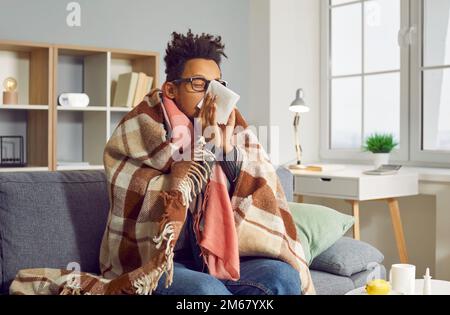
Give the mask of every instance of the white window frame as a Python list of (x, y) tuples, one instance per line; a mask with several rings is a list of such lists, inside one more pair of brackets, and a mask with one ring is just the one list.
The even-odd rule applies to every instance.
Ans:
[(427, 150), (423, 150), (422, 144), (423, 140), (422, 108), (423, 104), (422, 97), (422, 69), (441, 69), (450, 68), (450, 66), (422, 67), (423, 39), (423, 30), (424, 26), (423, 15), (423, 0), (411, 0), (411, 24), (414, 29), (417, 36), (413, 36), (413, 43), (411, 47), (411, 134), (411, 160), (424, 164), (444, 164), (450, 167), (450, 151)]
[[(330, 128), (331, 124), (330, 103), (331, 62), (330, 49), (330, 9), (328, 0), (322, 0), (321, 3), (321, 96), (321, 118), (320, 153), (321, 159), (325, 161), (340, 160), (344, 160), (348, 162), (370, 161), (372, 157), (370, 153), (364, 152), (360, 149), (331, 149), (331, 132)], [(401, 82), (400, 93), (401, 97), (400, 110), (400, 138), (401, 144), (400, 148), (392, 152), (391, 159), (392, 161), (403, 164), (408, 162), (410, 153), (409, 112), (409, 92), (410, 50), (409, 45), (401, 45), (400, 78)], [(399, 40), (404, 40), (405, 36), (410, 28), (410, 0), (401, 0), (401, 30), (399, 33)], [(362, 65), (363, 91), (362, 96), (364, 105), (364, 77), (369, 75), (364, 73), (364, 29), (362, 29)], [(362, 110), (362, 136), (364, 139), (364, 107)], [(366, 2), (370, 0), (357, 0), (347, 4)], [(364, 19), (364, 6), (362, 6), (362, 19)], [(380, 72), (375, 74), (389, 73), (390, 71)], [(362, 20), (363, 28), (364, 24)]]

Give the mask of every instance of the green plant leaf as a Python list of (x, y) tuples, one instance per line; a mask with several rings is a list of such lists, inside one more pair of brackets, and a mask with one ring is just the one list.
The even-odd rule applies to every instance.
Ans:
[(365, 144), (363, 147), (364, 151), (368, 151), (374, 153), (390, 153), (394, 148), (398, 146), (398, 144), (395, 140), (393, 135), (391, 134), (383, 134), (375, 133), (370, 136), (365, 140)]

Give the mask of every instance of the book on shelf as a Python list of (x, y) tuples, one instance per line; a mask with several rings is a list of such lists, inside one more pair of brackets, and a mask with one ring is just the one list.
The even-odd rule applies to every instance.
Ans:
[(133, 107), (137, 106), (144, 98), (146, 94), (150, 91), (153, 81), (153, 77), (148, 76), (144, 73), (140, 72), (139, 75), (136, 88), (133, 104)]
[(125, 73), (119, 75), (115, 92), (114, 99), (112, 103), (112, 107), (125, 107), (132, 108), (136, 106), (143, 100), (145, 96), (150, 90), (152, 86), (153, 82), (153, 77), (147, 75), (144, 73), (131, 72)]

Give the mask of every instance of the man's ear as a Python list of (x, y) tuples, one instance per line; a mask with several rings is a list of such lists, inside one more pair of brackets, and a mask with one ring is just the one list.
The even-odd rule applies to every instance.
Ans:
[(178, 93), (178, 88), (175, 84), (171, 82), (167, 82), (164, 86), (164, 92), (167, 97), (173, 100), (174, 99), (175, 99)]

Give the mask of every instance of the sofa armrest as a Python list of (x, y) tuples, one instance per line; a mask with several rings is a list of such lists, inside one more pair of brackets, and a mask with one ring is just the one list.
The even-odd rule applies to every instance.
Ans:
[(290, 170), (283, 166), (275, 166), (276, 170), (276, 172), (279, 178), (284, 191), (288, 202), (292, 202), (293, 201), (294, 181), (294, 177)]
[(346, 237), (342, 237), (335, 244), (315, 258), (311, 264), (310, 268), (314, 270), (322, 271), (342, 276), (349, 277), (358, 273), (369, 270), (372, 270), (378, 266), (383, 262), (384, 258), (383, 254), (379, 250), (367, 243)]

